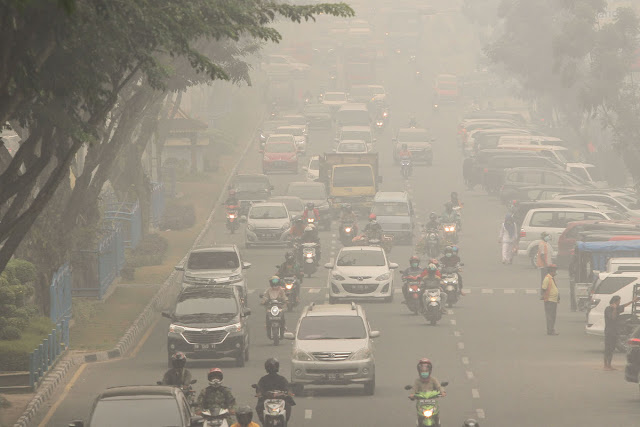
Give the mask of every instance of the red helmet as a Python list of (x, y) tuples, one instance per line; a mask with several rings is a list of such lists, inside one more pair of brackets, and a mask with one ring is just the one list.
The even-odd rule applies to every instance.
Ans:
[(223, 379), (223, 374), (221, 369), (217, 368), (211, 368), (208, 374), (208, 380), (210, 381), (214, 379), (214, 378), (218, 378), (221, 382)]
[(377, 218), (376, 214), (372, 213), (369, 215), (369, 219), (372, 220), (376, 220)]
[(421, 359), (420, 359), (417, 365), (417, 369), (420, 374), (421, 370), (421, 366), (426, 366), (426, 367), (430, 373), (432, 370), (432, 362), (427, 358), (423, 358)]

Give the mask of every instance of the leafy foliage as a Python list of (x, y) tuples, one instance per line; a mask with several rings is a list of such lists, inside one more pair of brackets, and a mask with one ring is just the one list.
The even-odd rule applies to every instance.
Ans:
[(35, 308), (29, 304), (29, 300), (33, 293), (32, 283), (35, 279), (35, 266), (23, 260), (11, 260), (0, 276), (0, 340), (15, 340), (20, 338), (23, 330), (28, 326), (30, 318), (36, 314)]

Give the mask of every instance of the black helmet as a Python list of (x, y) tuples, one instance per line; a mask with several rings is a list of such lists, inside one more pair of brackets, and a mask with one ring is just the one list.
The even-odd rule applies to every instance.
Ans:
[(171, 360), (172, 366), (175, 368), (182, 368), (186, 365), (187, 359), (184, 353), (180, 352), (177, 352), (172, 355)]
[(310, 209), (311, 210), (315, 208), (315, 204), (312, 202), (308, 202), (306, 205), (307, 209)]
[(292, 253), (290, 252), (286, 252), (285, 255), (285, 259), (286, 261), (290, 261), (293, 260), (294, 257)]
[(436, 213), (435, 212), (431, 212), (429, 216), (429, 219), (433, 221), (437, 220), (438, 217)]
[(453, 254), (454, 250), (453, 252), (453, 248), (452, 246), (448, 246), (444, 249), (444, 253), (445, 255), (449, 253)]
[(462, 426), (463, 427), (480, 427), (480, 424), (474, 419), (468, 419), (466, 420), (465, 420)]
[(447, 202), (446, 204), (445, 202), (445, 207), (447, 211), (449, 211), (453, 209), (453, 204), (451, 202)]
[(274, 358), (270, 358), (266, 360), (265, 365), (265, 370), (269, 373), (277, 373), (279, 370), (279, 361)]
[(237, 409), (236, 413), (236, 417), (239, 424), (243, 426), (248, 425), (252, 422), (253, 412), (252, 408), (248, 405), (242, 405)]

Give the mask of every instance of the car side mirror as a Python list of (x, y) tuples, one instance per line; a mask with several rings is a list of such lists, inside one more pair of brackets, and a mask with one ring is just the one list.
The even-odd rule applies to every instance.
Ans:
[(173, 319), (173, 317), (171, 313), (164, 311), (161, 313), (162, 317), (163, 317), (171, 319)]
[(389, 268), (392, 269), (396, 269), (400, 266), (396, 263), (391, 262), (390, 264), (389, 262)]
[(257, 384), (253, 384), (250, 386), (254, 389), (257, 389)]
[(405, 388), (403, 389), (408, 390), (410, 390), (414, 387), (410, 385), (407, 385), (403, 387)]
[(369, 337), (372, 338), (376, 338), (380, 336), (380, 331), (372, 331), (369, 333)]
[(325, 263), (324, 267), (327, 269), (329, 269), (333, 268), (333, 264), (331, 263)]
[(193, 427), (198, 427), (203, 425), (205, 421), (201, 416), (192, 416), (190, 420), (190, 426)]
[(245, 223), (247, 222), (247, 217), (244, 215), (240, 217), (239, 220), (240, 222)]
[(190, 383), (191, 384), (196, 384), (197, 383), (197, 379), (192, 379)]
[(441, 382), (441, 386), (444, 387), (448, 386), (449, 382), (447, 381), (443, 381), (445, 382)]
[(284, 338), (290, 340), (294, 340), (295, 338), (294, 334), (291, 332), (285, 332), (283, 335)]
[(245, 316), (247, 316), (251, 315), (252, 312), (251, 309), (247, 308), (245, 308), (243, 312), (244, 317)]
[(242, 265), (242, 269), (248, 269), (250, 268), (252, 264), (248, 262), (243, 262)]
[(177, 271), (184, 271), (184, 266), (182, 265), (178, 265), (173, 268)]

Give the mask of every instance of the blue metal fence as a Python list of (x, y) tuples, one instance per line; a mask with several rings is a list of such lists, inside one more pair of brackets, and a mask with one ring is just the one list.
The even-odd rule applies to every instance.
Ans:
[(142, 226), (140, 206), (138, 200), (134, 203), (124, 203), (110, 204), (108, 205), (104, 215), (104, 219), (109, 222), (118, 223), (124, 228), (124, 243), (126, 248), (135, 248), (138, 244), (142, 236)]
[(151, 199), (150, 221), (153, 226), (157, 228), (162, 218), (165, 206), (165, 191), (163, 183), (152, 183)]
[(50, 317), (52, 322), (57, 324), (63, 319), (70, 319), (72, 307), (72, 272), (69, 263), (65, 263), (53, 276), (50, 286)]
[(29, 354), (29, 382), (31, 387), (35, 387), (43, 376), (48, 372), (58, 358), (69, 346), (69, 319), (62, 319), (52, 331), (34, 351)]

